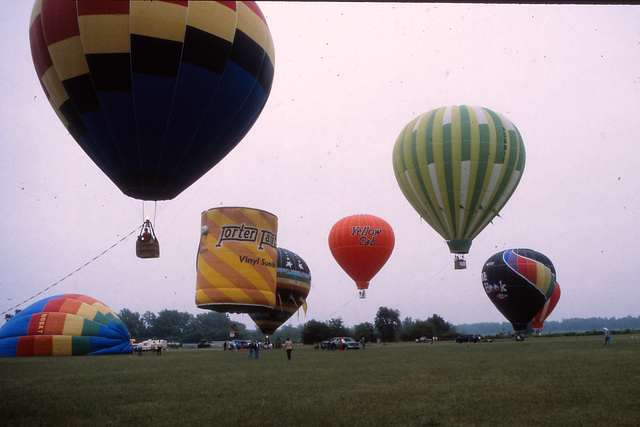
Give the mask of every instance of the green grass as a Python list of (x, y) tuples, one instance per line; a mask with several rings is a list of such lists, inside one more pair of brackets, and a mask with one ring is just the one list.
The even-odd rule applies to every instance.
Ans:
[(324, 426), (328, 425), (425, 426), (471, 425), (478, 426), (589, 426), (638, 426), (640, 394), (640, 337), (617, 335), (612, 347), (602, 348), (602, 337), (528, 338), (525, 342), (497, 341), (492, 343), (460, 344), (441, 342), (435, 345), (408, 343), (368, 345), (364, 351), (329, 352), (297, 345), (289, 362), (283, 350), (261, 350), (259, 359), (247, 360), (247, 351), (235, 352), (218, 349), (187, 349), (169, 350), (161, 356), (152, 355), (16, 358), (0, 358), (0, 425), (127, 425), (131, 424), (158, 425), (285, 425)]

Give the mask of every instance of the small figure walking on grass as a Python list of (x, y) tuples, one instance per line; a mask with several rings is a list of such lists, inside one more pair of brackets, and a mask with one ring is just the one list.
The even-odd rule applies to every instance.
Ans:
[(286, 351), (288, 360), (291, 360), (291, 353), (293, 348), (293, 344), (289, 337), (285, 342), (283, 347)]
[(605, 337), (603, 346), (607, 346), (607, 342), (610, 346), (612, 345), (611, 338), (611, 334), (608, 328), (604, 327), (603, 329), (605, 334)]

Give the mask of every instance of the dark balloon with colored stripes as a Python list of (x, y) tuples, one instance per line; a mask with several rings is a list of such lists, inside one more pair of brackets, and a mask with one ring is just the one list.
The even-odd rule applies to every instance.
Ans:
[(300, 256), (293, 252), (279, 247), (277, 251), (276, 286), (276, 304), (274, 308), (265, 312), (259, 312), (249, 313), (249, 315), (264, 335), (271, 335), (297, 312), (302, 308), (305, 313), (307, 308), (306, 299), (309, 293), (311, 285), (311, 275), (310, 270), (307, 264)]
[(22, 310), (8, 320), (0, 329), (0, 357), (89, 355), (108, 354), (129, 354), (134, 352), (128, 330), (118, 316), (108, 307), (96, 299), (84, 295), (74, 294), (64, 294), (43, 299)]
[(482, 270), (482, 284), (489, 299), (512, 325), (515, 331), (523, 331), (551, 297), (556, 283), (556, 271), (554, 265), (546, 255), (531, 249), (508, 249), (495, 254), (486, 261)]
[(223, 159), (244, 137), (258, 118), (270, 93), (274, 72), (274, 50), (272, 38), (264, 16), (255, 2), (87, 0), (37, 0), (33, 8), (29, 32), (32, 56), (36, 71), (46, 95), (59, 118), (72, 136), (95, 163), (127, 196), (143, 200), (168, 200), (177, 196)]

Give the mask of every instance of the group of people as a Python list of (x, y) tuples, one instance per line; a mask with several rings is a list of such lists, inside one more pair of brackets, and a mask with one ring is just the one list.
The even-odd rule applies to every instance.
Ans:
[[(162, 353), (163, 348), (162, 344), (153, 344), (150, 349), (153, 352), (160, 356)], [(136, 352), (140, 357), (143, 353), (143, 344), (139, 342), (136, 346)]]
[[(258, 359), (259, 351), (261, 344), (257, 341), (249, 341), (248, 350), (248, 359), (251, 359), (255, 352), (255, 358)], [(291, 360), (291, 355), (293, 348), (293, 344), (289, 337), (283, 345), (283, 347), (286, 351), (287, 356), (288, 360)]]
[(326, 344), (325, 349), (328, 350), (342, 350), (342, 348), (344, 344), (344, 340), (342, 339), (330, 339)]
[(254, 352), (255, 354), (255, 358), (258, 359), (259, 353), (259, 352), (261, 345), (258, 341), (250, 340), (247, 347), (248, 349), (248, 359), (249, 359), (253, 358)]
[[(259, 355), (259, 350), (264, 344), (256, 340), (249, 340), (246, 347), (244, 347), (248, 349), (248, 359), (253, 359), (255, 354), (255, 359), (258, 359)], [(288, 337), (282, 346), (285, 350), (287, 355), (288, 360), (291, 360), (291, 355), (293, 348), (293, 342)], [(225, 351), (227, 348), (227, 342), (225, 341), (223, 345)], [(271, 348), (271, 342), (269, 346), (265, 348)], [(234, 348), (237, 352), (238, 347)]]

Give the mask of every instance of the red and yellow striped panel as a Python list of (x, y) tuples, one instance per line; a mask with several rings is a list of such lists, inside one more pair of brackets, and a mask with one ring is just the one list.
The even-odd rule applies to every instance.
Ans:
[(202, 213), (201, 221), (202, 233), (197, 260), (196, 305), (201, 308), (224, 312), (246, 313), (274, 308), (275, 303), (277, 251), (276, 253), (277, 217), (271, 213), (256, 209), (237, 207), (224, 207), (212, 209)]
[(48, 312), (50, 313), (41, 313), (33, 315), (30, 321), (27, 331), (28, 335), (70, 335), (81, 336), (86, 319), (82, 317), (65, 313)]
[(548, 266), (537, 260), (528, 258), (513, 251), (510, 251), (508, 255), (507, 263), (519, 274), (540, 290), (544, 295), (547, 300), (552, 294), (555, 282), (555, 275)]
[(16, 357), (51, 356), (63, 356), (87, 354), (91, 347), (90, 337), (78, 337), (66, 336), (46, 335), (44, 336), (26, 336), (20, 337), (16, 346)]

